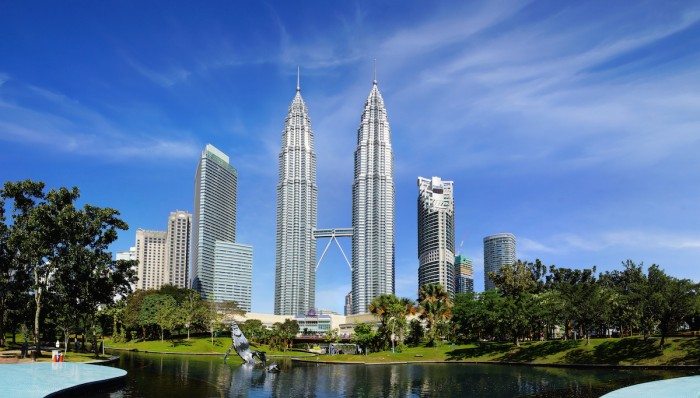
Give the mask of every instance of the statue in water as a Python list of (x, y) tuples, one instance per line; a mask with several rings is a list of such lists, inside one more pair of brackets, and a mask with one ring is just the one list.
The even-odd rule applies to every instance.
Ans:
[(232, 345), (227, 351), (224, 358), (224, 363), (226, 363), (227, 358), (232, 350), (234, 349), (240, 357), (244, 360), (246, 365), (255, 366), (255, 357), (259, 360), (268, 372), (279, 372), (279, 367), (275, 362), (269, 366), (266, 366), (266, 354), (261, 351), (254, 351), (250, 350), (250, 346), (246, 338), (235, 321), (232, 321), (231, 326)]

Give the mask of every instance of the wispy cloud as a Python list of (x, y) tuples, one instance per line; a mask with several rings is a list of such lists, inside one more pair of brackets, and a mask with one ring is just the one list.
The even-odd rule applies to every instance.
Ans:
[(198, 153), (200, 145), (192, 138), (180, 133), (181, 139), (168, 139), (162, 131), (146, 132), (128, 131), (101, 114), (62, 94), (39, 87), (23, 85), (18, 82), (15, 89), (10, 89), (5, 85), (0, 86), (0, 140), (25, 145), (40, 145), (56, 150), (90, 156), (95, 156), (115, 160), (126, 160), (136, 158), (151, 159), (174, 158), (192, 158)]
[(612, 230), (614, 231), (592, 232), (587, 234), (577, 233), (567, 233), (559, 234), (543, 239), (546, 243), (542, 243), (526, 238), (518, 238), (518, 253), (528, 258), (540, 257), (552, 253), (596, 252), (612, 248), (618, 248), (628, 250), (637, 249), (647, 249), (651, 250), (658, 249), (687, 250), (696, 251), (700, 249), (700, 235), (694, 232), (682, 233), (653, 230)]

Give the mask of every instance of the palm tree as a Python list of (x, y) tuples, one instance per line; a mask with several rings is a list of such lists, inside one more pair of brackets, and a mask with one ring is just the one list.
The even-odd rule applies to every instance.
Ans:
[(447, 292), (442, 285), (435, 283), (421, 286), (419, 292), (419, 302), (420, 318), (425, 320), (428, 331), (428, 345), (433, 345), (436, 337), (436, 327), (439, 322), (449, 319), (451, 315), (452, 302)]
[[(401, 299), (392, 294), (384, 294), (374, 298), (368, 308), (370, 312), (378, 317), (380, 321), (380, 325), (378, 333), (382, 341), (384, 347), (391, 344), (391, 334), (395, 333), (399, 336), (403, 336), (403, 331), (405, 328), (406, 320), (407, 300), (410, 302), (410, 299)], [(392, 322), (391, 326), (388, 322)]]

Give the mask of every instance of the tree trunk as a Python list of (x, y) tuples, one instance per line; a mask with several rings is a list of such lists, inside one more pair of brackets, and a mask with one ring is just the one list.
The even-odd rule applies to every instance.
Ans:
[(190, 340), (190, 328), (187, 328), (187, 340)]
[[(42, 356), (41, 355), (40, 337), (39, 339), (40, 331), (40, 321), (41, 303), (42, 289), (40, 286), (35, 293), (35, 297), (36, 307), (34, 325), (34, 336), (33, 338), (35, 346), (35, 351), (36, 357)], [(38, 285), (39, 280), (38, 271), (36, 270), (34, 271), (35, 277), (35, 281)]]
[(64, 346), (65, 352), (68, 352), (69, 336), (69, 335), (67, 328), (64, 332)]

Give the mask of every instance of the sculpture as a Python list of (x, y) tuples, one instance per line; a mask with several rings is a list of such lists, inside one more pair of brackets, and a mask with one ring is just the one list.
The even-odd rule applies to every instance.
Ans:
[[(240, 357), (244, 360), (246, 365), (253, 366), (255, 365), (255, 357), (265, 366), (267, 361), (265, 352), (259, 351), (254, 351), (250, 350), (250, 346), (247, 339), (234, 320), (231, 324), (231, 330), (232, 342), (231, 346), (227, 351), (224, 358), (224, 364), (232, 349), (234, 349)], [(270, 364), (272, 365), (266, 367), (267, 372), (279, 372), (279, 367), (276, 363)]]

